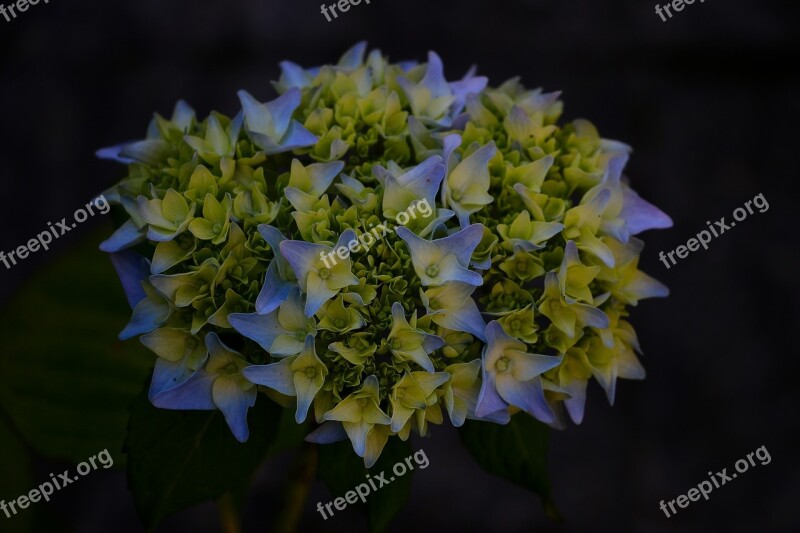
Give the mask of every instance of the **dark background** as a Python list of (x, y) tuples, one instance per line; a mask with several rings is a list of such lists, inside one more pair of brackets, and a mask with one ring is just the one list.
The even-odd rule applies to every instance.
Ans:
[[(10, 23), (0, 17), (0, 175), (2, 190), (0, 249), (9, 251), (41, 231), (47, 222), (68, 215), (121, 177), (125, 168), (93, 159), (96, 148), (141, 137), (154, 110), (168, 116), (176, 100), (184, 98), (204, 117), (213, 108), (232, 115), (237, 109), (236, 89), (244, 88), (265, 100), (271, 98), (280, 60), (289, 59), (308, 67), (333, 60), (362, 38), (394, 59), (424, 59), (429, 48), (443, 56), (449, 79), (459, 77), (474, 62), (494, 86), (518, 74), (527, 86), (564, 91), (565, 119), (584, 117), (595, 123), (604, 137), (626, 141), (636, 150), (626, 171), (637, 191), (673, 217), (673, 229), (645, 234), (642, 268), (671, 287), (670, 299), (647, 301), (634, 310), (632, 319), (645, 352), (646, 381), (620, 383), (616, 408), (609, 407), (599, 387), (591, 384), (584, 425), (553, 434), (549, 467), (555, 498), (567, 524), (560, 526), (547, 521), (535, 496), (482, 472), (466, 455), (453, 429), (434, 427), (433, 438), (415, 442), (429, 455), (430, 467), (415, 476), (412, 499), (392, 530), (541, 531), (791, 530), (800, 524), (797, 391), (798, 271), (797, 193), (798, 119), (798, 5), (771, 1), (695, 2), (665, 24), (654, 13), (654, 1), (525, 0), (491, 1), (372, 0), (327, 23), (315, 1), (53, 1), (34, 6)], [(59, 493), (49, 508), (82, 532), (141, 531), (122, 473), (102, 471)], [(765, 444), (773, 462), (753, 469), (668, 520), (658, 508), (660, 499), (672, 500), (708, 477)], [(682, 244), (712, 221), (730, 214), (761, 192), (771, 205), (667, 271), (656, 255)], [(265, 531), (278, 505), (286, 459), (262, 470), (245, 517), (245, 531)], [(57, 242), (56, 251), (35, 254), (8, 272), (0, 266), (0, 302), (5, 302), (35, 269), (90, 234), (91, 220)], [(302, 530), (362, 531), (361, 517), (345, 511), (324, 522), (313, 507), (331, 496), (318, 483), (308, 502)], [(217, 531), (215, 511), (210, 504), (169, 519), (163, 531)], [(40, 463), (41, 479), (59, 465)]]

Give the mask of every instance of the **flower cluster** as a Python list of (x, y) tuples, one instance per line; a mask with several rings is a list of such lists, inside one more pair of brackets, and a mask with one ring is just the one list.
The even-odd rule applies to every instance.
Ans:
[[(105, 194), (130, 217), (100, 248), (111, 253), (134, 313), (121, 338), (137, 337), (158, 356), (150, 390), (152, 404), (167, 409), (220, 409), (237, 440), (248, 439), (247, 413), (261, 391), (273, 401), (294, 409), (299, 424), (312, 415), (319, 425), (307, 439), (320, 443), (348, 438), (368, 466), (375, 463), (389, 437), (429, 434), (429, 424), (442, 424), (445, 412), (456, 427), (469, 418), (503, 423), (520, 410), (551, 426), (563, 427), (567, 418), (581, 423), (587, 381), (594, 377), (613, 403), (617, 378), (640, 379), (645, 375), (636, 355), (640, 350), (627, 310), (641, 299), (668, 294), (665, 287), (636, 268), (643, 244), (633, 236), (647, 229), (669, 227), (671, 219), (631, 190), (622, 175), (630, 148), (602, 138), (587, 120), (558, 125), (562, 107), (558, 93), (526, 90), (515, 78), (494, 89), (472, 71), (459, 81), (446, 81), (440, 57), (430, 52), (427, 64), (393, 63), (359, 43), (336, 64), (308, 70), (284, 61), (276, 99), (265, 103), (241, 90), (241, 110), (233, 118), (214, 112), (202, 121), (181, 101), (170, 120), (156, 115), (144, 140), (98, 151), (99, 156), (128, 164), (129, 175)], [(365, 247), (360, 236), (384, 225), (397, 227)], [(397, 216), (422, 201), (431, 209), (397, 223)], [(336, 250), (336, 262), (325, 261)]]

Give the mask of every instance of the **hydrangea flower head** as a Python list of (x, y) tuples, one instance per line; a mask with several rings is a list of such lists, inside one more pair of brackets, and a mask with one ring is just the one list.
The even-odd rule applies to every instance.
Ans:
[(318, 426), (307, 439), (320, 443), (347, 438), (368, 466), (375, 463), (389, 439), (429, 434), (447, 418), (457, 427), (469, 419), (504, 424), (513, 416), (530, 416), (555, 427), (583, 421), (587, 382), (595, 380), (613, 403), (618, 379), (642, 379), (641, 350), (628, 313), (641, 299), (667, 296), (667, 288), (638, 269), (642, 231), (671, 226), (670, 218), (639, 196), (623, 175), (630, 147), (604, 138), (585, 120), (562, 122), (560, 94), (526, 89), (516, 78), (495, 87), (472, 70), (459, 81), (447, 81), (441, 58), (432, 51), (424, 64), (395, 63), (360, 42), (334, 65), (310, 68), (283, 61), (276, 95), (266, 102), (244, 90), (238, 93), (241, 106), (229, 116), (215, 111), (203, 120), (183, 101), (168, 120), (156, 114), (145, 139), (99, 151), (97, 155), (127, 164), (129, 174), (107, 193), (129, 218), (101, 247), (111, 253), (133, 312), (121, 338), (138, 337), (157, 357), (150, 392), (151, 403), (166, 409), (220, 409), (237, 440), (248, 439), (247, 413), (255, 402), (284, 398), (300, 424), (312, 415)]

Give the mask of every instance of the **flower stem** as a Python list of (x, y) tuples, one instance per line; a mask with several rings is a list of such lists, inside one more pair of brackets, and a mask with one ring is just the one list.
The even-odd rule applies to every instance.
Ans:
[(293, 463), (290, 471), (285, 503), (283, 510), (278, 518), (275, 529), (276, 533), (295, 533), (298, 529), (299, 524), (307, 498), (316, 475), (318, 460), (317, 446), (312, 443), (304, 443)]
[(242, 532), (238, 508), (233, 494), (228, 492), (222, 495), (217, 502), (217, 506), (219, 514), (222, 533), (240, 533)]

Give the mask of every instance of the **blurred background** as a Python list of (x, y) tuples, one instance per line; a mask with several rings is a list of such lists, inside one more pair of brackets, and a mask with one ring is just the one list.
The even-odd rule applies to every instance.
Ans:
[[(798, 4), (778, 1), (694, 2), (666, 23), (655, 14), (655, 2), (608, 0), (403, 1), (371, 0), (327, 23), (317, 2), (307, 0), (124, 2), (83, 1), (40, 3), (10, 22), (0, 18), (0, 177), (2, 184), (0, 250), (13, 250), (123, 177), (124, 167), (94, 159), (96, 148), (142, 137), (153, 112), (169, 115), (177, 99), (185, 99), (203, 116), (213, 109), (232, 115), (238, 109), (237, 89), (246, 89), (263, 100), (271, 99), (280, 61), (286, 58), (305, 66), (333, 62), (355, 42), (365, 39), (395, 60), (425, 60), (428, 49), (443, 57), (448, 78), (459, 78), (473, 64), (496, 85), (517, 74), (527, 86), (563, 91), (565, 119), (588, 118), (606, 138), (619, 139), (635, 147), (627, 172), (636, 191), (672, 216), (674, 228), (647, 233), (640, 267), (672, 288), (670, 299), (645, 301), (631, 315), (645, 353), (646, 381), (620, 383), (613, 409), (598, 386), (591, 384), (584, 424), (552, 434), (549, 466), (554, 498), (566, 522), (556, 525), (546, 517), (536, 496), (486, 473), (471, 460), (451, 428), (433, 428), (433, 438), (414, 443), (425, 450), (431, 466), (415, 475), (411, 501), (389, 529), (489, 531), (709, 531), (791, 531), (800, 523), (800, 485), (797, 342), (791, 335), (800, 330), (797, 220), (798, 47)], [(97, 430), (106, 422), (124, 426), (125, 407), (139, 390), (120, 389), (93, 375), (93, 366), (69, 362), (71, 338), (48, 338), (48, 325), (76, 319), (75, 331), (106, 335), (125, 323), (105, 314), (104, 305), (124, 303), (121, 289), (92, 289), (110, 274), (75, 267), (71, 279), (53, 279), (49, 265), (79, 248), (96, 265), (95, 243), (112, 229), (109, 217), (96, 216), (10, 270), (0, 264), (0, 405), (1, 474), (7, 484), (25, 478), (23, 489), (0, 496), (14, 498), (71, 465), (42, 457), (82, 458), (59, 439), (66, 427), (79, 429), (121, 463), (124, 455)], [(37, 528), (82, 532), (142, 532), (122, 470), (100, 470), (27, 510)], [(668, 270), (658, 260), (658, 251), (670, 251), (761, 192), (771, 205)], [(288, 456), (263, 467), (248, 499), (244, 531), (267, 531), (280, 504)], [(668, 520), (658, 503), (678, 496), (763, 445), (773, 457)], [(69, 380), (19, 382), (16, 372), (30, 364), (28, 345), (47, 346), (71, 378), (93, 382), (93, 398), (74, 399)], [(318, 481), (306, 506), (302, 530), (365, 531), (365, 523), (357, 512), (345, 511), (324, 522), (313, 507), (332, 498)], [(218, 531), (215, 507), (210, 503), (169, 518), (161, 531)], [(66, 407), (52, 420), (53, 446), (21, 444), (34, 434), (47, 443), (48, 431), (33, 426), (37, 414), (58, 412), (58, 406), (37, 404), (36, 390), (57, 389)], [(71, 317), (70, 307), (47, 304), (52, 287), (69, 287), (75, 304), (94, 307), (96, 322)], [(72, 401), (108, 402), (108, 412), (95, 418), (68, 411)], [(6, 451), (18, 448), (31, 468), (30, 480)], [(129, 365), (144, 378), (152, 359)], [(7, 340), (21, 329), (30, 332), (27, 343)], [(20, 304), (22, 289), (38, 295)]]

